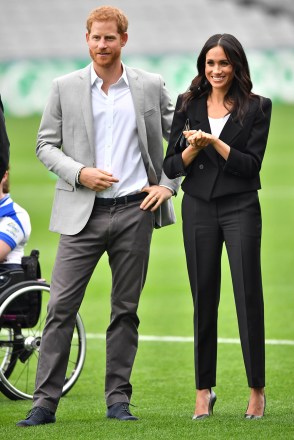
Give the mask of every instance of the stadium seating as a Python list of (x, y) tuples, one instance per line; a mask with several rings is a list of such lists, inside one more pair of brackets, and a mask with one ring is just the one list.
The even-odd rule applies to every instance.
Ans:
[[(294, 47), (294, 0), (284, 0), (280, 2), (273, 0), (147, 0), (117, 0), (112, 3), (123, 9), (129, 17), (130, 24), (129, 29), (130, 39), (125, 50), (127, 54), (140, 54), (157, 55), (171, 53), (190, 53), (200, 48), (210, 35), (220, 32), (232, 33), (242, 42), (245, 48), (270, 49)], [(51, 0), (47, 2), (38, 0), (10, 0), (1, 3), (0, 26), (0, 63), (13, 60), (50, 58), (61, 59), (82, 58), (87, 52), (85, 41), (85, 20), (89, 11), (102, 4), (94, 0), (85, 0), (77, 2), (70, 0)]]

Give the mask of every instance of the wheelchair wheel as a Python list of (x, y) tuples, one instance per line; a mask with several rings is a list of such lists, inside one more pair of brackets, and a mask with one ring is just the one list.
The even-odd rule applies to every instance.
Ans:
[[(35, 386), (35, 382), (40, 345), (47, 314), (47, 306), (50, 295), (50, 285), (37, 281), (26, 281), (16, 284), (2, 293), (0, 300), (0, 391), (12, 400), (27, 399), (32, 399)], [(82, 370), (86, 352), (86, 335), (81, 317), (78, 313), (72, 340), (69, 360), (62, 395), (66, 394), (76, 382)]]
[[(0, 366), (0, 370), (4, 372), (6, 377), (9, 377), (14, 367), (15, 363), (14, 358), (15, 360), (16, 356), (14, 348), (10, 343), (10, 342), (13, 338), (13, 331), (10, 329), (1, 329), (0, 338), (0, 359), (1, 363)], [(0, 381), (0, 390), (2, 390), (2, 384)]]

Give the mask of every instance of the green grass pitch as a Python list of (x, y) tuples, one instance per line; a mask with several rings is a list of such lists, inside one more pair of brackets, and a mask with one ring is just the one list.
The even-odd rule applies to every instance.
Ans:
[[(141, 419), (135, 423), (126, 423), (105, 419), (104, 384), (105, 358), (105, 342), (103, 338), (95, 338), (95, 334), (104, 334), (109, 321), (110, 309), (110, 273), (105, 255), (91, 279), (81, 311), (86, 330), (89, 335), (85, 366), (79, 379), (68, 395), (61, 400), (55, 425), (20, 430), (14, 425), (31, 408), (31, 401), (12, 402), (0, 393), (0, 438), (43, 439), (119, 439), (150, 439), (182, 440), (198, 438), (215, 439), (293, 439), (293, 431), (293, 375), (294, 345), (266, 345), (267, 399), (266, 416), (260, 421), (245, 421), (243, 415), (246, 409), (249, 393), (239, 344), (219, 343), (216, 393), (218, 397), (213, 417), (202, 422), (192, 422), (195, 392), (192, 342), (170, 342), (141, 340), (132, 376), (134, 413)], [(294, 184), (293, 175), (294, 153), (294, 105), (274, 104), (269, 141), (263, 164), (260, 197), (263, 215), (263, 240), (262, 244), (263, 276), (267, 340), (294, 340), (293, 298), (294, 288), (293, 252), (294, 248)], [(192, 306), (186, 270), (181, 231), (180, 205), (182, 196), (182, 191), (174, 201), (178, 219), (177, 224), (154, 232), (149, 270), (139, 309), (141, 335), (172, 336), (192, 336)], [(33, 229), (27, 252), (34, 248), (39, 249), (43, 276), (49, 281), (59, 236), (48, 231), (48, 226), (53, 195), (55, 179), (35, 157), (35, 143), (40, 116), (21, 119), (7, 117), (7, 126), (11, 144), (11, 195), (30, 212)], [(237, 322), (226, 252), (224, 250), (221, 300), (219, 312), (219, 338), (238, 338)]]

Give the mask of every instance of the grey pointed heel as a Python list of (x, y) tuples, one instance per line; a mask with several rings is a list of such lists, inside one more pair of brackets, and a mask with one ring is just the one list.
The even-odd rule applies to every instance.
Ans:
[(259, 416), (260, 415), (248, 414), (246, 410), (246, 412), (244, 417), (246, 418), (244, 419), (251, 420), (258, 420), (263, 418), (264, 416), (266, 405), (266, 398), (264, 394), (264, 403), (263, 414)]
[(203, 414), (199, 415), (194, 415), (192, 418), (192, 420), (196, 420), (197, 421), (202, 420), (212, 415), (213, 413), (213, 408), (215, 403), (217, 399), (217, 397), (213, 390), (211, 390), (211, 392), (208, 409), (208, 413)]

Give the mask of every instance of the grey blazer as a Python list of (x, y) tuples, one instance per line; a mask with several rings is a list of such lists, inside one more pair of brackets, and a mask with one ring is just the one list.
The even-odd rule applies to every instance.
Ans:
[[(91, 214), (95, 198), (95, 192), (85, 187), (77, 185), (75, 181), (77, 172), (82, 166), (95, 167), (94, 133), (91, 96), (90, 65), (87, 67), (54, 80), (50, 97), (44, 111), (38, 134), (36, 153), (38, 157), (48, 169), (58, 176), (50, 223), (50, 230), (63, 234), (70, 235), (76, 234), (84, 228)], [(137, 69), (126, 67), (126, 71), (135, 108), (138, 130), (139, 144), (147, 173), (150, 185), (164, 184), (177, 192), (180, 183), (179, 179), (169, 180), (162, 170), (163, 156), (163, 148), (162, 137), (168, 141), (174, 109), (162, 79), (160, 75), (150, 73)], [(155, 226), (159, 227), (175, 223), (175, 215), (171, 199), (161, 205), (155, 214)]]

